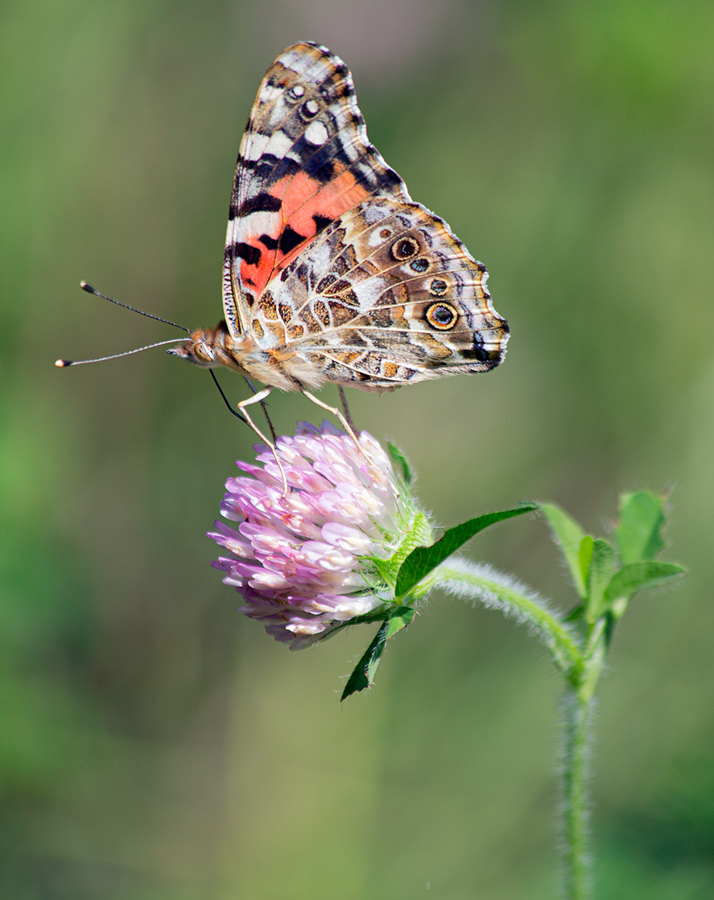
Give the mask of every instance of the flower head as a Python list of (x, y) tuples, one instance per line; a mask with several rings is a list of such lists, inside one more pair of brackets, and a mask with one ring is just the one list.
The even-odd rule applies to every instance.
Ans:
[(324, 421), (320, 429), (301, 422), (294, 436), (281, 436), (275, 447), (290, 488), (284, 496), (282, 477), (272, 451), (257, 444), (259, 466), (240, 462), (236, 464), (247, 475), (228, 479), (221, 514), (236, 525), (232, 528), (219, 520), (209, 536), (230, 553), (212, 564), (224, 572), (224, 583), (235, 586), (246, 602), (240, 611), (263, 622), (269, 634), (295, 648), (314, 643), (358, 616), (376, 620), (395, 600), (390, 573), (405, 547), (411, 549), (415, 532), (422, 537), (427, 525), (382, 447), (366, 431), (359, 435), (359, 449), (351, 437)]

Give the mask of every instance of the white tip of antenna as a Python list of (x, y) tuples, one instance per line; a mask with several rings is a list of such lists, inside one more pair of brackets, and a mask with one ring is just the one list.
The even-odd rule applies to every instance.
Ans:
[(80, 283), (80, 285), (81, 289), (92, 293), (95, 293), (94, 288), (90, 285), (84, 280), (83, 279)]
[(59, 359), (55, 361), (55, 366), (61, 368), (70, 366), (72, 363), (71, 361), (60, 359)]

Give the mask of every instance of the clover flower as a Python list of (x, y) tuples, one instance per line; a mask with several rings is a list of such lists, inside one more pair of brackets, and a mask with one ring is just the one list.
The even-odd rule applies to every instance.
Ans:
[(403, 480), (396, 474), (389, 457), (375, 439), (363, 431), (359, 436), (359, 449), (352, 438), (325, 421), (320, 428), (300, 422), (294, 436), (280, 436), (275, 451), (286, 474), (289, 490), (284, 496), (282, 477), (271, 449), (256, 444), (258, 466), (238, 461), (237, 465), (246, 475), (228, 479), (220, 513), (235, 526), (231, 527), (219, 520), (209, 536), (230, 553), (212, 564), (224, 572), (223, 582), (236, 588), (245, 601), (242, 613), (263, 623), (270, 635), (296, 649), (314, 643), (351, 621), (378, 621), (395, 602), (391, 563), (414, 545), (409, 536), (428, 532), (424, 515), (417, 508)]

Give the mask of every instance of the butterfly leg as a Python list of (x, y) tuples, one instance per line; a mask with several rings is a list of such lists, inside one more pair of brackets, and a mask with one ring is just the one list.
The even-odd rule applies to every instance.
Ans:
[[(273, 444), (277, 440), (275, 430), (271, 421), (265, 401), (261, 399), (260, 404), (269, 427), (271, 433)], [(244, 376), (245, 381), (253, 393), (254, 395), (258, 392), (251, 380)]]
[(271, 450), (281, 475), (283, 484), (283, 497), (287, 496), (288, 490), (287, 478), (283, 467), (277, 454), (275, 442), (268, 439), (258, 428), (247, 411), (246, 407), (258, 403), (262, 404), (271, 392), (272, 388), (265, 388), (252, 396), (236, 404), (236, 407), (244, 417), (246, 422), (255, 433)]
[(365, 452), (360, 444), (353, 426), (352, 422), (346, 418), (338, 408), (329, 406), (304, 389), (300, 392), (319, 407), (335, 416), (347, 433), (353, 440), (359, 451)]
[(338, 389), (346, 420), (354, 432), (356, 430), (354, 424), (353, 420), (351, 416), (349, 408), (343, 386), (338, 384)]
[[(353, 440), (357, 448), (369, 463), (380, 465), (371, 459), (369, 454), (363, 445), (359, 441), (346, 405), (345, 410), (347, 417), (341, 413), (339, 409), (329, 406), (307, 391), (303, 389), (301, 392), (316, 405), (335, 416), (347, 433)], [(340, 391), (344, 404), (345, 400), (340, 387)]]

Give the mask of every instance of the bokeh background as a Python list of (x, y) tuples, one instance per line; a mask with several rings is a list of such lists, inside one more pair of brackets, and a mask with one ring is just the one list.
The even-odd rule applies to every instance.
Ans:
[[(419, 473), (418, 490), (425, 505), (444, 525), (531, 497), (558, 501), (596, 535), (606, 531), (622, 489), (671, 490), (670, 558), (692, 571), (678, 588), (636, 600), (616, 635), (598, 713), (593, 790), (598, 899), (685, 900), (714, 897), (714, 695), (712, 677), (714, 554), (714, 6), (707, 1), (603, 0), (598, 3), (445, 0), (208, 2), (6, 0), (0, 11), (1, 358), (0, 495), (0, 896), (14, 900), (223, 900), (551, 898), (557, 894), (554, 832), (559, 684), (538, 642), (500, 616), (439, 596), (389, 651), (373, 692), (339, 706), (339, 690), (372, 633), (360, 629), (309, 652), (291, 654), (238, 614), (239, 598), (208, 565), (216, 550), (206, 538), (235, 459), (250, 456), (252, 436), (226, 413), (208, 375), (156, 351), (88, 368), (57, 371), (54, 358), (99, 356), (175, 335), (172, 330), (80, 293), (81, 277), (116, 297), (193, 327), (217, 323), (225, 220), (237, 147), (258, 83), (274, 56), (303, 37), (326, 43), (351, 65), (371, 138), (418, 199), (443, 216), (490, 271), (496, 309), (510, 320), (513, 334), (505, 366), (485, 377), (444, 379), (379, 397), (352, 392), (352, 412), (361, 427), (402, 447)], [(512, 572), (565, 608), (574, 600), (542, 522), (532, 518), (508, 523), (474, 540), (467, 553)], [(270, 409), (280, 432), (316, 411), (299, 397), (273, 394)], [(244, 384), (229, 375), (222, 381), (235, 400), (244, 396)]]

